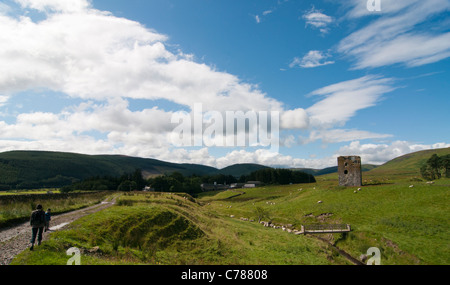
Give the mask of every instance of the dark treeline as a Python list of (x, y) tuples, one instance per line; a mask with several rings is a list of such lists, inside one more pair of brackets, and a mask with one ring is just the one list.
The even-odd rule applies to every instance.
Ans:
[(143, 178), (141, 170), (137, 169), (135, 172), (117, 177), (110, 177), (106, 176), (102, 177), (96, 176), (61, 188), (61, 192), (68, 192), (76, 190), (96, 190), (129, 191), (142, 190), (147, 186), (151, 187), (152, 191), (161, 192), (182, 192), (194, 195), (201, 192), (201, 184), (205, 183), (210, 184), (214, 183), (228, 185), (235, 183), (244, 183), (248, 181), (259, 181), (265, 184), (276, 184), (280, 185), (294, 183), (312, 183), (316, 181), (313, 175), (298, 171), (294, 171), (285, 169), (277, 169), (267, 168), (253, 172), (248, 175), (244, 175), (239, 178), (229, 175), (222, 174), (198, 176), (199, 175), (185, 176), (178, 172), (175, 172), (151, 178), (147, 180)]
[(261, 169), (251, 173), (251, 174), (241, 177), (239, 182), (252, 181), (259, 181), (266, 184), (270, 184), (274, 185), (275, 184), (284, 185), (292, 183), (292, 184), (305, 183), (312, 183), (316, 182), (315, 178), (313, 175), (305, 173), (306, 172), (287, 170), (289, 169), (284, 169), (264, 168), (266, 169)]
[(79, 182), (74, 183), (70, 185), (65, 186), (61, 188), (61, 192), (68, 192), (76, 190), (97, 190), (126, 191), (141, 190), (147, 185), (147, 181), (143, 178), (141, 169), (137, 169), (132, 173), (124, 174), (119, 177), (105, 176), (100, 177), (100, 176), (91, 177)]
[(450, 154), (439, 157), (437, 154), (433, 154), (420, 169), (421, 174), (424, 179), (430, 180), (439, 179), (443, 176), (450, 178)]

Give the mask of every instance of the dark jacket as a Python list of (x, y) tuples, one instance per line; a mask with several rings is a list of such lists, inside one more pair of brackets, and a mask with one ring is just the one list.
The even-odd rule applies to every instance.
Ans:
[(42, 209), (38, 209), (38, 210), (33, 211), (30, 218), (30, 224), (33, 228), (37, 228), (44, 227), (45, 225), (45, 213)]
[(45, 219), (46, 221), (50, 221), (51, 219), (51, 213), (47, 212), (45, 212)]

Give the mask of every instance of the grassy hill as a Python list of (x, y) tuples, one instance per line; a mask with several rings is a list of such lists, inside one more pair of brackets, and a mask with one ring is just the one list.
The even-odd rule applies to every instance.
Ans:
[[(171, 163), (154, 159), (124, 156), (120, 155), (88, 155), (72, 153), (40, 151), (12, 151), (8, 152), (0, 153), (0, 190), (11, 189), (25, 189), (47, 187), (60, 187), (89, 177), (98, 176), (111, 176), (116, 177), (126, 173), (132, 173), (137, 169), (141, 169), (145, 177), (148, 177), (177, 171), (186, 176), (194, 174), (198, 175), (217, 174), (222, 173), (222, 170), (212, 167), (196, 164), (183, 164)], [(253, 164), (242, 164), (240, 165), (234, 165), (223, 169), (223, 174), (230, 174), (236, 176), (248, 174), (265, 166)]]
[[(303, 168), (299, 168), (291, 169), (292, 170), (300, 171), (317, 176), (328, 174), (337, 173), (338, 169), (338, 167), (336, 166), (331, 166), (333, 167), (329, 167), (322, 169)], [(364, 172), (369, 171), (379, 166), (371, 164), (363, 164), (362, 167), (362, 171)]]
[[(409, 183), (402, 180), (388, 185), (377, 185), (365, 186), (358, 192), (355, 187), (339, 187), (336, 179), (311, 184), (276, 186), (248, 189), (239, 195), (233, 191), (207, 193), (196, 199), (184, 194), (134, 192), (122, 194), (115, 206), (74, 222), (65, 231), (50, 233), (51, 237), (34, 251), (26, 250), (14, 260), (12, 264), (64, 265), (67, 261), (66, 249), (76, 246), (83, 252), (81, 259), (83, 265), (99, 264), (208, 265), (284, 265), (353, 264), (341, 253), (342, 249), (357, 260), (370, 248), (375, 246), (381, 250), (381, 265), (402, 264), (450, 264), (450, 254), (448, 244), (449, 231), (448, 186), (450, 179), (444, 178), (429, 186), (424, 182), (417, 182), (412, 189)], [(344, 234), (299, 235), (282, 230), (281, 226), (299, 229), (307, 224), (351, 224), (352, 232)], [(258, 223), (257, 208), (263, 209), (267, 215), (263, 219), (271, 222), (279, 228), (265, 227)]]
[(219, 171), (221, 173), (219, 174), (230, 175), (237, 177), (241, 177), (239, 176), (244, 175), (251, 174), (249, 173), (262, 169), (267, 168), (269, 167), (261, 165), (255, 164), (234, 164), (236, 165), (229, 166), (224, 168)]
[[(154, 176), (177, 171), (186, 176), (194, 174), (203, 175), (224, 174), (239, 177), (260, 169), (266, 168), (266, 166), (255, 164), (237, 164), (222, 169), (196, 164), (183, 164), (171, 163), (154, 159), (124, 156), (120, 155), (88, 155), (72, 153), (36, 151), (13, 151), (0, 153), (0, 190), (15, 189), (23, 189), (60, 187), (92, 176), (119, 176), (125, 173), (132, 173), (137, 169), (141, 169), (145, 177)], [(450, 148), (445, 149), (427, 150), (401, 156), (378, 167), (373, 165), (363, 165), (364, 177), (387, 178), (405, 176), (420, 177), (419, 167), (434, 153), (440, 155), (450, 154)], [(321, 175), (333, 177), (337, 175), (337, 166), (321, 169), (295, 169), (317, 176)]]
[(366, 173), (367, 176), (388, 177), (390, 178), (395, 177), (420, 177), (420, 168), (433, 154), (437, 154), (439, 156), (450, 154), (450, 148), (444, 148), (442, 149), (434, 149), (421, 151), (408, 154), (398, 157)]
[[(442, 178), (431, 184), (418, 180), (410, 181), (420, 163), (435, 153), (442, 155), (448, 153), (449, 149), (420, 152), (398, 158), (368, 172), (372, 178), (381, 180), (387, 172), (391, 177), (389, 183), (369, 184), (362, 187), (341, 187), (335, 174), (319, 176), (316, 183), (279, 186), (269, 186), (238, 191), (229, 191), (203, 193), (196, 199), (184, 194), (134, 192), (123, 194), (112, 208), (81, 219), (70, 225), (67, 230), (51, 233), (51, 238), (33, 252), (25, 251), (14, 260), (13, 264), (66, 264), (65, 249), (75, 246), (83, 250), (82, 264), (197, 264), (268, 265), (305, 264), (351, 264), (344, 252), (358, 260), (372, 247), (376, 247), (381, 251), (381, 265), (400, 264), (435, 264), (450, 265), (450, 250), (449, 246), (450, 227), (448, 202), (450, 198), (450, 178)], [(308, 235), (297, 235), (281, 228), (297, 229), (310, 224), (351, 224), (351, 233)], [(263, 220), (268, 221), (279, 228), (265, 227), (257, 222), (260, 213), (264, 213)], [(99, 254), (88, 253), (92, 248), (97, 248)]]
[(131, 173), (138, 168), (143, 170), (144, 175), (150, 176), (162, 174), (168, 172), (178, 171), (184, 175), (190, 175), (194, 173), (204, 174), (217, 171), (217, 169), (208, 166), (170, 163), (153, 159), (149, 159), (116, 155), (89, 155), (59, 152), (29, 151), (13, 151), (9, 152), (0, 153), (0, 185), (8, 185), (16, 188), (51, 187), (57, 187), (90, 177), (97, 176), (119, 176), (125, 173)]

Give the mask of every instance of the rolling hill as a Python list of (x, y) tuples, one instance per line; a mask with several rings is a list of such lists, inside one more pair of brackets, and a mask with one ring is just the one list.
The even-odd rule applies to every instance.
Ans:
[(257, 164), (234, 164), (236, 165), (229, 166), (224, 168), (220, 170), (219, 171), (220, 174), (236, 176), (234, 177), (241, 177), (239, 176), (244, 175), (251, 174), (249, 173), (262, 169), (267, 168), (269, 167)]
[[(196, 164), (180, 164), (167, 162), (154, 159), (134, 157), (119, 155), (90, 155), (61, 152), (35, 151), (8, 151), (0, 154), (0, 190), (61, 187), (94, 176), (111, 176), (115, 177), (141, 169), (145, 178), (166, 173), (178, 172), (186, 176), (195, 175), (213, 175), (217, 174), (232, 175), (236, 177), (249, 174), (254, 171), (268, 167), (263, 165), (253, 164), (236, 164), (222, 169)], [(420, 167), (434, 152), (440, 156), (450, 154), (450, 148), (426, 150), (408, 154), (394, 159), (380, 166), (368, 165), (362, 165), (365, 176), (387, 177), (414, 176), (420, 177)], [(295, 170), (302, 171), (316, 176), (337, 173), (337, 166), (321, 169), (312, 169), (304, 168)]]
[[(206, 175), (221, 174), (222, 171), (213, 167), (196, 164), (180, 164), (167, 162), (154, 159), (124, 156), (122, 155), (90, 155), (61, 152), (35, 151), (12, 151), (8, 152), (0, 153), (0, 190), (15, 189), (23, 189), (47, 187), (59, 187), (94, 176), (119, 176), (125, 173), (131, 173), (140, 168), (145, 178), (152, 176), (175, 172), (175, 171), (187, 176), (194, 174), (199, 175)], [(229, 174), (237, 176), (250, 173), (259, 169), (264, 168), (264, 166), (253, 164), (238, 165), (240, 164), (223, 168), (223, 174)]]
[[(328, 174), (337, 173), (338, 169), (338, 167), (336, 166), (331, 166), (333, 167), (329, 167), (322, 169), (302, 168), (294, 168), (290, 170), (300, 171), (317, 176)], [(365, 172), (366, 172), (378, 167), (377, 165), (369, 164), (363, 164), (362, 167), (362, 171)]]
[(441, 149), (437, 149), (425, 150), (412, 153), (401, 156), (389, 161), (382, 165), (365, 173), (367, 175), (371, 176), (388, 177), (413, 176), (421, 177), (420, 168), (433, 154), (437, 154), (439, 156), (450, 154), (450, 148), (445, 148)]

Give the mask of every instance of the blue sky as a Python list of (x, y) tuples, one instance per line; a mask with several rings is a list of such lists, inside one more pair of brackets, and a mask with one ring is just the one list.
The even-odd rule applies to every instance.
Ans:
[[(258, 163), (272, 166), (321, 168), (335, 165), (338, 155), (361, 155), (364, 163), (380, 164), (400, 155), (424, 149), (450, 147), (449, 123), (450, 57), (450, 0), (380, 0), (381, 11), (368, 11), (366, 0), (333, 1), (255, 0), (126, 0), (0, 0), (0, 151), (23, 149), (65, 151), (92, 154), (120, 154), (153, 158), (176, 162), (201, 163), (221, 168), (236, 163)], [(191, 112), (195, 103), (202, 103), (205, 112), (248, 111), (280, 112), (280, 149), (275, 153), (264, 147), (174, 146), (169, 139), (176, 126), (170, 120), (177, 111)]]

